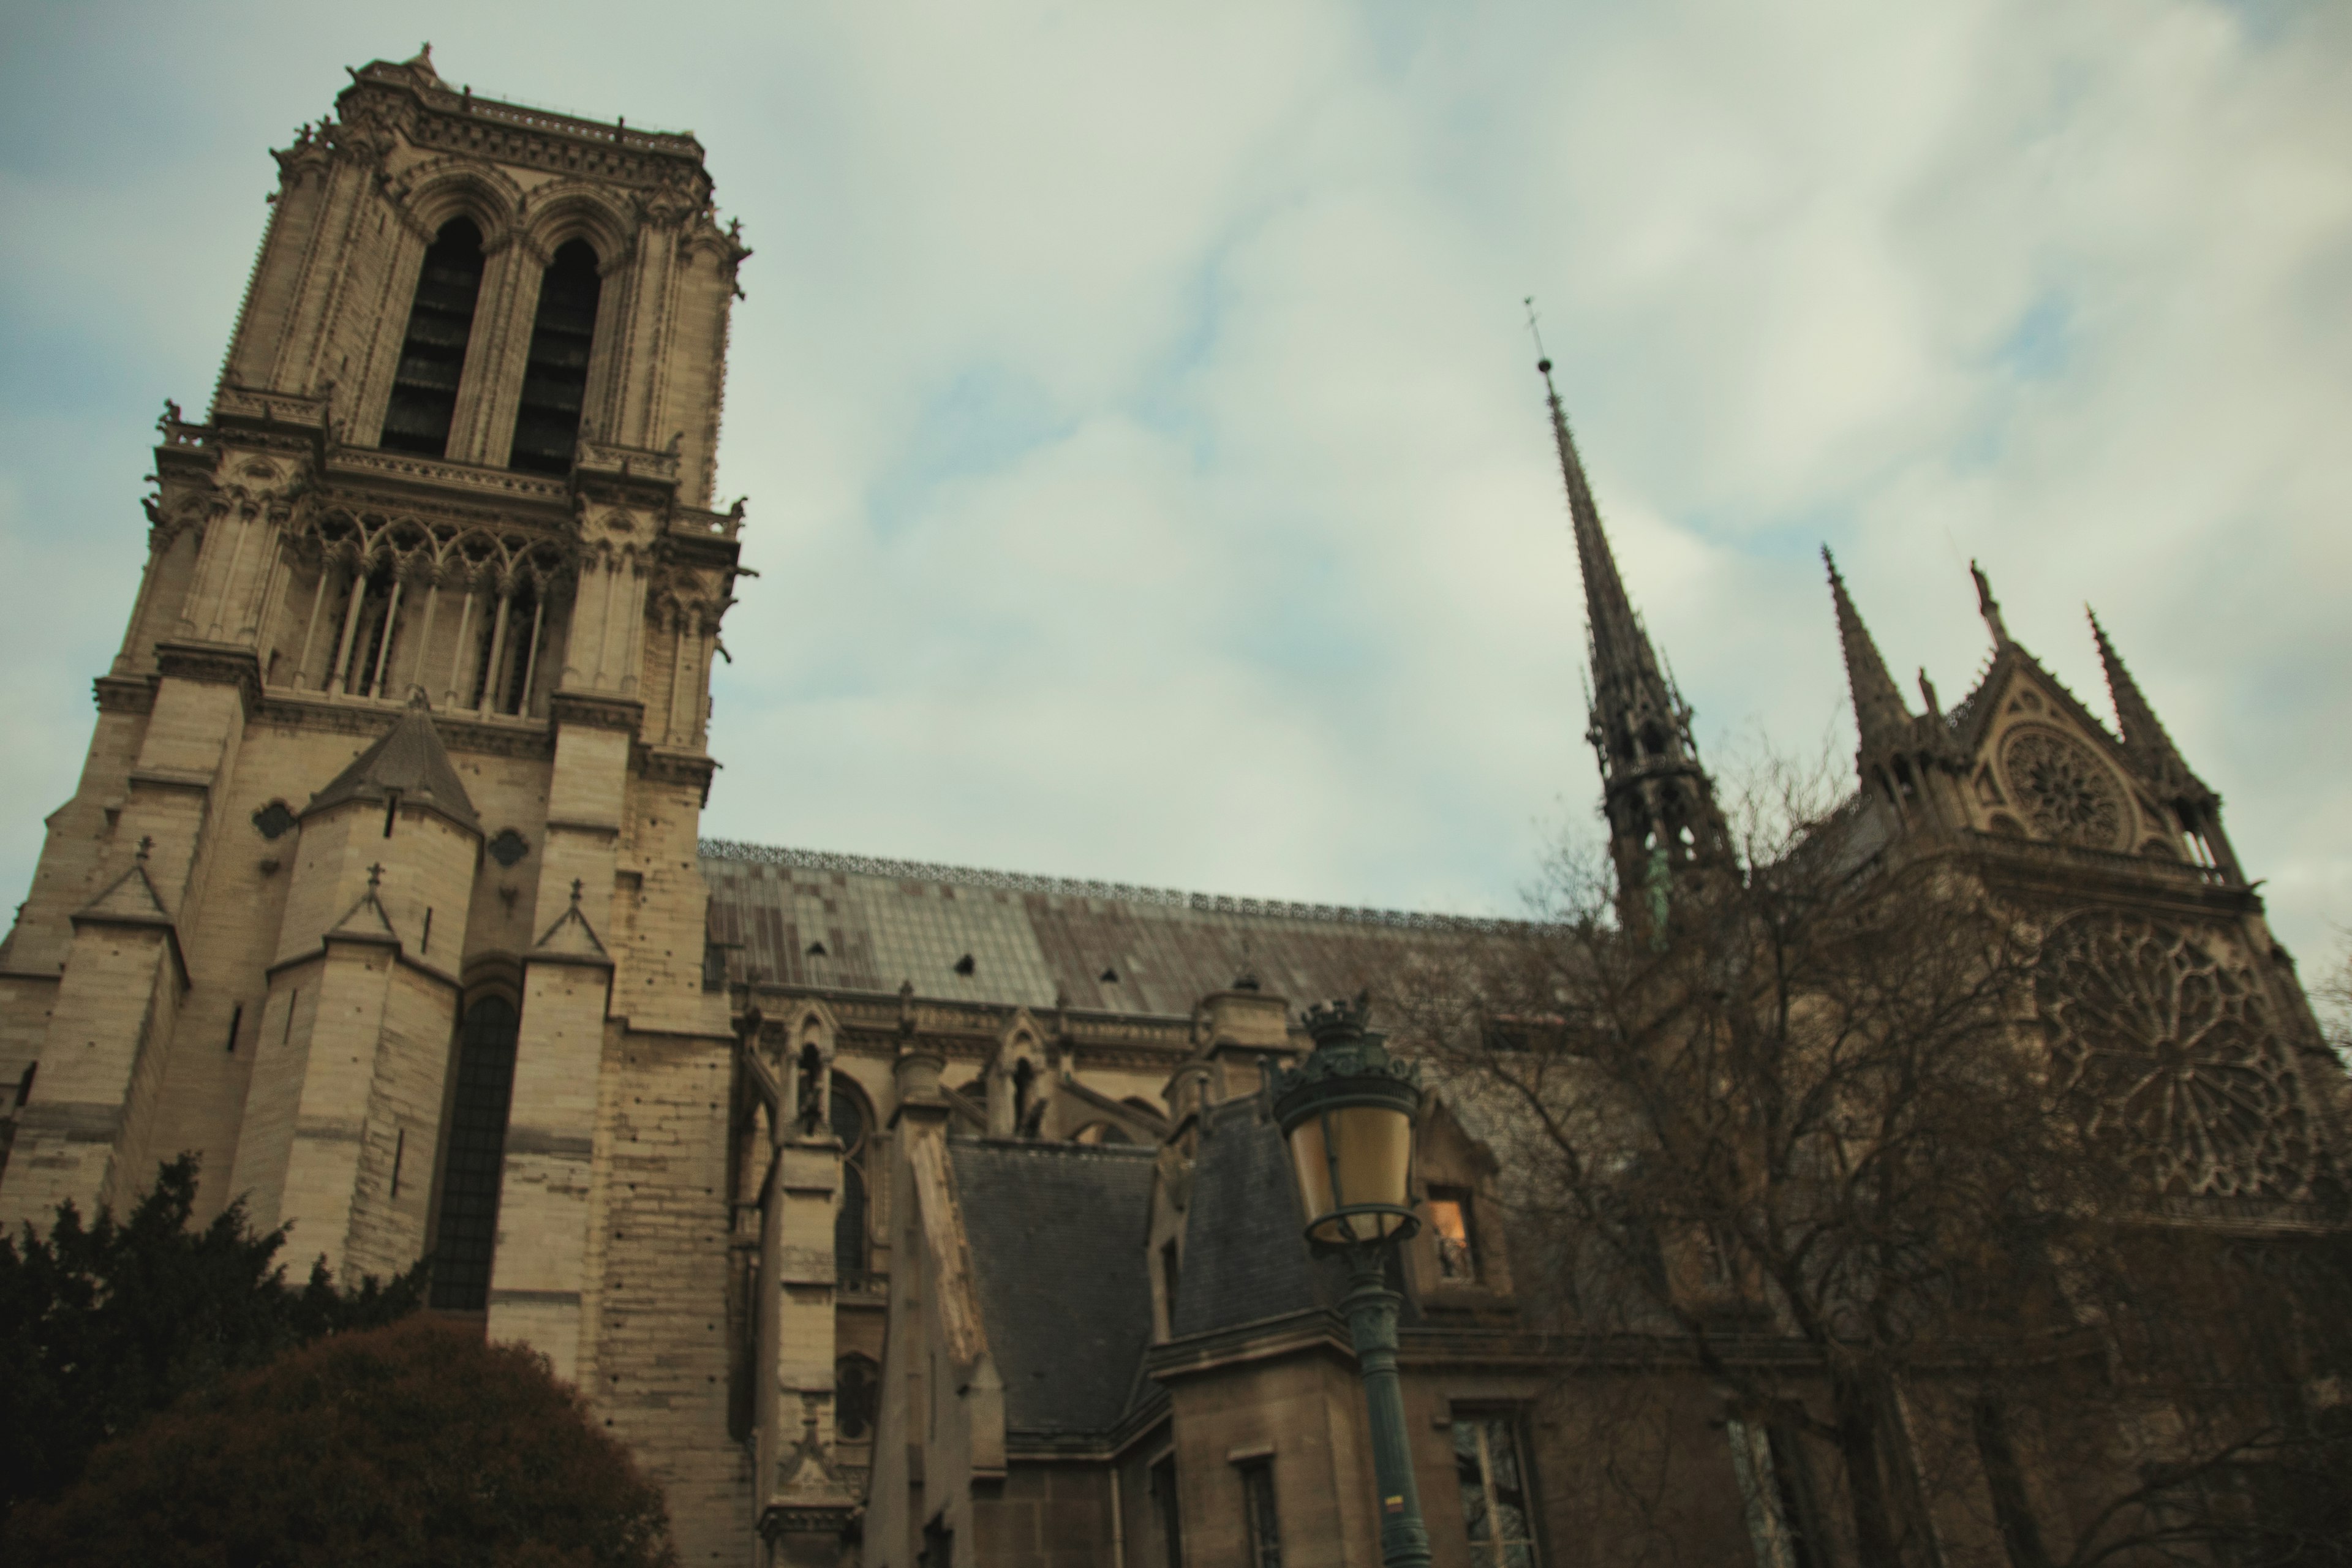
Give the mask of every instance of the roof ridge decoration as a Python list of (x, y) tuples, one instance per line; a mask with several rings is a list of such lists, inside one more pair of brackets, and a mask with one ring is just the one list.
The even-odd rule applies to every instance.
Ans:
[(132, 865), (76, 914), (76, 919), (127, 921), (142, 923), (171, 923), (172, 919), (145, 868), (153, 847), (152, 836), (143, 836), (138, 842)]
[(698, 852), (703, 859), (824, 872), (977, 887), (993, 890), (1139, 903), (1202, 912), (1390, 927), (1395, 929), (1498, 934), (1526, 928), (1528, 921), (1497, 917), (1462, 916), (1367, 907), (1340, 906), (1211, 893), (839, 852), (771, 846), (721, 838), (702, 838)]
[[(387, 942), (398, 946), (400, 939), (390, 917), (380, 901), (380, 885), (385, 868), (380, 862), (370, 866), (367, 887), (359, 899), (336, 925), (325, 933), (325, 940), (351, 940), (367, 942)], [(373, 921), (365, 917), (372, 913)]]
[(575, 878), (571, 884), (569, 907), (543, 933), (528, 956), (532, 959), (610, 965), (609, 952), (593, 929), (582, 908), (583, 879)]

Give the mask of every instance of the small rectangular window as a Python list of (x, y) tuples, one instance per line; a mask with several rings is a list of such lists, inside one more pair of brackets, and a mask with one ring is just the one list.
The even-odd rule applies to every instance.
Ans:
[(1451, 1429), (1471, 1561), (1480, 1568), (1538, 1568), (1532, 1510), (1516, 1417), (1508, 1414), (1458, 1415)]
[(1474, 1198), (1469, 1189), (1433, 1186), (1426, 1205), (1436, 1251), (1439, 1279), (1448, 1283), (1475, 1283), (1480, 1277), (1474, 1232)]
[(1271, 1457), (1249, 1459), (1239, 1467), (1244, 1498), (1249, 1568), (1281, 1568), (1282, 1553)]
[(1154, 1462), (1150, 1472), (1150, 1492), (1160, 1530), (1163, 1550), (1162, 1568), (1181, 1568), (1183, 1559), (1181, 1513), (1174, 1458), (1171, 1452)]
[(1181, 1270), (1179, 1244), (1171, 1237), (1161, 1245), (1160, 1255), (1163, 1304), (1170, 1334), (1173, 1336), (1176, 1331), (1176, 1314)]

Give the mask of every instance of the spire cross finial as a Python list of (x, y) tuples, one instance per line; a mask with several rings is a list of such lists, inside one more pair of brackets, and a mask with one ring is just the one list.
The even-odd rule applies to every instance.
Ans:
[(369, 887), (372, 891), (379, 888), (385, 868), (381, 862), (371, 864), (369, 870)]
[(1539, 316), (1533, 304), (1533, 299), (1531, 295), (1523, 299), (1530, 335), (1538, 352), (1539, 371), (1548, 375), (1549, 369), (1549, 358), (1541, 339), (1538, 323)]
[(143, 864), (149, 860), (154, 843), (152, 835), (142, 835), (138, 843), (135, 858), (140, 863)]
[(570, 897), (572, 906), (576, 909), (580, 904), (583, 897), (583, 879), (574, 878), (571, 885)]

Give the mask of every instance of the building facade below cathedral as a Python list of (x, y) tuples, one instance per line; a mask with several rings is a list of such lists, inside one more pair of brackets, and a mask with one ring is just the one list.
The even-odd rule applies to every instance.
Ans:
[[(704, 841), (709, 665), (737, 585), (741, 510), (713, 507), (728, 317), (746, 247), (718, 217), (696, 141), (481, 100), (442, 82), (429, 58), (370, 64), (292, 146), (208, 416), (163, 420), (146, 564), (77, 792), (52, 817), (32, 890), (0, 954), (0, 1082), (14, 1083), (0, 1223), (40, 1222), (60, 1201), (122, 1206), (178, 1152), (200, 1153), (207, 1214), (236, 1197), (349, 1279), (434, 1258), (433, 1307), (543, 1350), (665, 1489), (686, 1563), (1338, 1565), (1378, 1554), (1362, 1407), (1329, 1265), (1308, 1258), (1263, 1075), (1305, 1049), (1304, 1005), (1381, 984), (1413, 954), (1494, 931), (1494, 922), (1223, 898)], [(1860, 866), (1893, 844), (1934, 840), (1988, 879), (2076, 909), (2084, 987), (2165, 964), (2222, 975), (2240, 1009), (2229, 1082), (2260, 1134), (2185, 1128), (2169, 1181), (2200, 1202), (2255, 1205), (2266, 1223), (2328, 1232), (2341, 1079), (2222, 829), (2219, 799), (2185, 764), (2102, 632), (2113, 732), (2013, 641), (1980, 577), (1993, 658), (1961, 702), (1913, 713), (1832, 571), (1861, 745), (1841, 842)], [(1502, 1567), (1634, 1560), (1576, 1467), (1580, 1393), (1532, 1322), (1491, 1140), (1467, 1109), (1432, 1100), (1418, 1172), (1430, 1224), (1401, 1258), (1407, 1408), (1436, 1561)], [(1654, 892), (1733, 857), (1682, 702), (1633, 612), (1557, 397), (1550, 404), (1589, 609), (1595, 746), (1628, 932), (1664, 918)], [(1671, 1548), (1688, 1560), (1796, 1568), (1846, 1559), (1809, 1517), (1807, 1462), (1731, 1420), (1700, 1378), (1679, 1374), (1664, 1437), (1676, 1457)], [(1923, 1563), (1996, 1562), (1980, 1528), (1932, 1525)]]

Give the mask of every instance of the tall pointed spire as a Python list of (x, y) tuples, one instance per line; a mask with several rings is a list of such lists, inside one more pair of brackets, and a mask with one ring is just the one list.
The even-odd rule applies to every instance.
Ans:
[(1979, 611), (1992, 637), (1997, 651), (2009, 647), (2011, 640), (2006, 629), (1999, 603), (1994, 597), (1987, 575), (1972, 558), (1969, 563), (1969, 571), (1978, 594)]
[(2187, 765), (2111, 642), (2094, 612), (2086, 606), (2126, 754), (2142, 773), (2169, 794), (2185, 800), (2210, 797), (2212, 793)]
[(1737, 857), (1690, 730), (1692, 713), (1666, 674), (1626, 593), (1551, 374), (1553, 363), (1547, 355), (1538, 361), (1576, 542), (1585, 596), (1591, 678), (1588, 739), (1594, 747), (1603, 779), (1603, 808), (1610, 826), (1622, 913), (1629, 925), (1660, 935), (1674, 874), (1688, 866), (1732, 867)]
[(1828, 574), (1857, 726), (1858, 752), (1862, 756), (1907, 742), (1914, 730), (1914, 719), (1859, 615), (1828, 547), (1823, 545), (1821, 552)]

